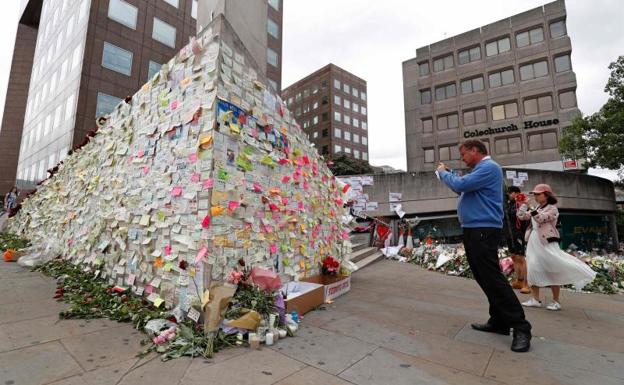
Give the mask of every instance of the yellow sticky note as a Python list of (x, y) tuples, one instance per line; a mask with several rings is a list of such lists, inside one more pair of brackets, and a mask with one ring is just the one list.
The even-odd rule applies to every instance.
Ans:
[(142, 215), (142, 216), (139, 223), (142, 226), (148, 226), (150, 222), (150, 216), (146, 214), (144, 215)]
[(154, 306), (157, 307), (158, 307), (165, 301), (161, 298), (159, 297), (154, 300)]
[(202, 309), (209, 303), (210, 299), (210, 294), (209, 290), (205, 290), (202, 297)]

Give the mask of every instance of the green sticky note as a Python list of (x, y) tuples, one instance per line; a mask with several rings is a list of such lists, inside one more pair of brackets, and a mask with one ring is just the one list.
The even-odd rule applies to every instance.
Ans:
[(158, 307), (165, 301), (161, 298), (159, 297), (154, 300), (154, 306), (157, 307)]
[(227, 181), (228, 179), (228, 173), (227, 171), (223, 169), (219, 169), (217, 173), (217, 178), (222, 181)]
[(284, 258), (282, 261), (284, 266), (286, 267), (290, 266), (290, 262), (289, 258)]
[(172, 263), (169, 262), (165, 264), (163, 270), (167, 272), (171, 271), (173, 266)]
[(165, 219), (165, 213), (161, 211), (159, 213), (158, 211), (157, 217), (159, 221), (164, 221)]

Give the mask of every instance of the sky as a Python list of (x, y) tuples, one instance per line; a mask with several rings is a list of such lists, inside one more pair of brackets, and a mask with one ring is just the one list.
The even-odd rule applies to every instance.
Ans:
[[(406, 170), (402, 76), (402, 62), (414, 57), (417, 48), (545, 4), (547, 1), (531, 0), (502, 1), (498, 0), (439, 0), (435, 1), (391, 0), (378, 1), (366, 0), (284, 0), (283, 49), (283, 88), (331, 62), (366, 80), (368, 89), (368, 103), (369, 159), (373, 165), (387, 165)], [(608, 64), (624, 53), (624, 0), (568, 0), (566, 4), (567, 12), (567, 30), (572, 42), (572, 65), (577, 77), (577, 95), (579, 107), (584, 114), (595, 113), (608, 98), (603, 90), (609, 75)], [(19, 0), (4, 0), (0, 19), (0, 107), (4, 104), (18, 17)], [(616, 173), (593, 169), (590, 173), (614, 179)]]

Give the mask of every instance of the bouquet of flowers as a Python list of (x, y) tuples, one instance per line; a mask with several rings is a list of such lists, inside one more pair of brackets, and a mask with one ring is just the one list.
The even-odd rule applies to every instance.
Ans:
[(340, 270), (340, 262), (331, 256), (327, 256), (327, 257), (323, 259), (321, 268), (322, 274), (329, 275), (337, 275)]

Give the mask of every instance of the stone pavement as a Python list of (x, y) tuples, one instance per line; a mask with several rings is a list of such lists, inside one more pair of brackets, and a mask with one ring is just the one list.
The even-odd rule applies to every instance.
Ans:
[(57, 314), (65, 306), (51, 299), (55, 286), (52, 279), (23, 269), (14, 263), (0, 263), (0, 385), (55, 384), (111, 385), (116, 384), (184, 385), (203, 384), (276, 384), (282, 385), (373, 384), (532, 384), (624, 384), (624, 297), (562, 292), (563, 312), (550, 312), (544, 309), (528, 309), (527, 314), (534, 327), (533, 349), (530, 353), (518, 354), (509, 351), (511, 337), (479, 333), (471, 330), (469, 323), (486, 319), (487, 303), (474, 281), (425, 271), (413, 265), (389, 261), (382, 261), (354, 274), (351, 292), (329, 305), (306, 316), (296, 337), (281, 340), (273, 347), (255, 351), (245, 348), (231, 349), (218, 353), (214, 359), (180, 359), (163, 363), (154, 355), (141, 359), (136, 358), (143, 335), (128, 325), (105, 320), (59, 320)]

